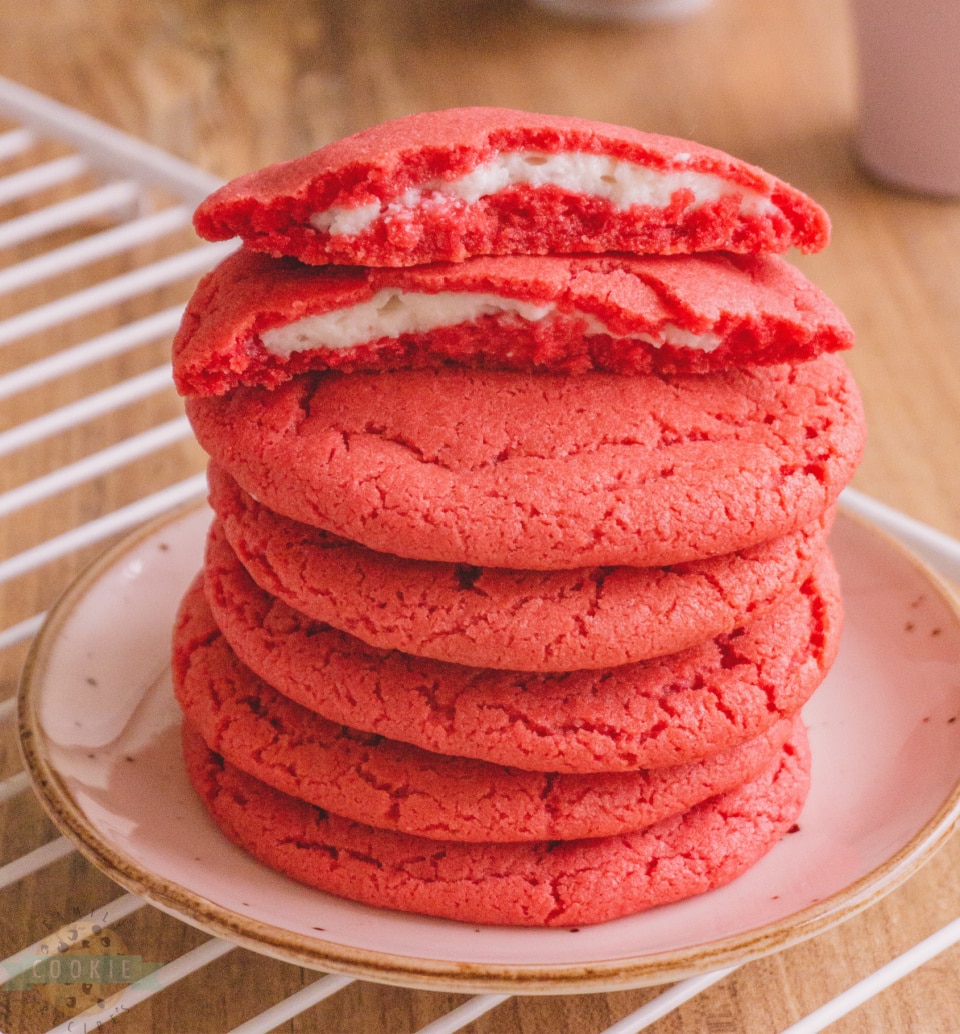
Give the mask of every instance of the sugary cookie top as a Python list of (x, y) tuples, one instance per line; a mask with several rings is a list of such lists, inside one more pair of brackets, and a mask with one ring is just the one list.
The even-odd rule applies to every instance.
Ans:
[(757, 167), (694, 142), (583, 119), (477, 107), (414, 114), (361, 131), (307, 155), (239, 177), (212, 194), (197, 210), (195, 224), (198, 234), (213, 241), (239, 236), (251, 247), (308, 262), (398, 266), (461, 260), (472, 255), (596, 252), (683, 253), (708, 250), (784, 252), (793, 245), (809, 253), (825, 246), (830, 226), (824, 211), (797, 189)]
[(740, 550), (794, 530), (821, 515), (848, 482), (863, 452), (863, 409), (851, 374), (837, 357), (827, 355), (810, 362), (668, 378), (592, 373), (577, 377), (445, 367), (437, 370), (303, 375), (273, 389), (240, 388), (222, 397), (190, 397), (185, 408), (201, 445), (248, 493), (276, 512), (380, 551), (415, 559), (521, 569), (560, 570), (597, 565), (660, 566)]

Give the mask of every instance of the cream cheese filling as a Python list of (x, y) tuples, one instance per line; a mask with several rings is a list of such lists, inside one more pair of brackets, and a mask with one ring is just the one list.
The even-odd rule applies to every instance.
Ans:
[[(694, 195), (692, 209), (731, 193), (741, 194), (740, 210), (745, 214), (763, 214), (776, 210), (770, 199), (755, 191), (734, 185), (714, 174), (680, 169), (663, 172), (610, 156), (578, 152), (547, 154), (531, 152), (504, 153), (455, 180), (435, 180), (409, 190), (398, 199), (385, 204), (377, 201), (354, 207), (334, 206), (310, 216), (309, 222), (316, 229), (335, 235), (351, 236), (359, 234), (380, 217), (396, 215), (427, 204), (441, 204), (452, 201), (469, 204), (512, 185), (523, 184), (534, 186), (553, 185), (572, 192), (593, 195), (608, 200), (620, 211), (642, 204), (665, 208), (676, 190), (689, 189)], [(678, 160), (690, 157), (679, 154)]]
[[(341, 350), (384, 338), (396, 338), (406, 334), (424, 334), (436, 329), (471, 322), (485, 316), (491, 316), (531, 323), (554, 319), (560, 314), (553, 303), (536, 304), (481, 292), (406, 292), (393, 288), (378, 291), (370, 300), (347, 308), (305, 317), (262, 333), (260, 339), (264, 349), (275, 356), (286, 357), (293, 353), (321, 348)], [(628, 335), (631, 339), (643, 341), (656, 347), (666, 344), (708, 352), (717, 348), (722, 340), (715, 334), (696, 334), (666, 322), (655, 335)], [(584, 319), (586, 334), (610, 334), (617, 339), (625, 336), (611, 333), (604, 323), (593, 315), (574, 311), (571, 315)]]

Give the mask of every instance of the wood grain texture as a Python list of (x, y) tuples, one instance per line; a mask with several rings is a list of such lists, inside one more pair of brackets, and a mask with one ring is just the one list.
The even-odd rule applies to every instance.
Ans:
[[(864, 394), (869, 426), (868, 450), (856, 486), (953, 535), (960, 535), (960, 410), (960, 204), (889, 192), (862, 175), (850, 144), (855, 113), (855, 64), (842, 0), (719, 0), (687, 22), (641, 28), (576, 24), (533, 11), (518, 0), (158, 0), (138, 5), (125, 0), (0, 0), (0, 72), (225, 177), (298, 154), (378, 121), (417, 110), (471, 104), (492, 104), (590, 117), (702, 140), (762, 165), (813, 194), (832, 214), (835, 237), (826, 253), (795, 260), (845, 310), (859, 337), (849, 361)], [(780, 1030), (960, 914), (960, 845), (955, 840), (901, 889), (840, 928), (743, 969), (653, 1026), (657, 1034), (765, 1034)], [(205, 1034), (229, 1029), (316, 978), (314, 974), (239, 949), (116, 1022), (117, 1033)], [(31, 507), (17, 520), (0, 521), (0, 559), (203, 467), (198, 448), (185, 443), (127, 470)], [(0, 895), (0, 958), (56, 926), (117, 896), (116, 887), (74, 855)], [(403, 990), (359, 982), (279, 1029), (287, 1033), (374, 1034), (416, 1029), (462, 1002), (465, 996)], [(956, 948), (834, 1025), (837, 1034), (956, 1031)], [(599, 1032), (656, 994), (647, 989), (606, 994), (512, 999), (466, 1028), (473, 1034)], [(0, 491), (181, 411), (172, 392), (0, 461)], [(162, 361), (169, 342), (160, 342), (0, 405), (0, 429)], [(124, 943), (150, 961), (166, 961), (204, 940), (197, 932), (148, 908), (115, 925)], [(3, 628), (44, 608), (99, 546), (1, 587)], [(25, 796), (0, 806), (1, 864), (55, 835), (33, 800)], [(62, 1004), (22, 993), (0, 991), (0, 1031), (31, 1034), (63, 1019)], [(56, 330), (19, 344), (17, 356), (0, 354), (0, 371), (70, 343)], [(12, 694), (24, 650), (12, 649), (0, 658), (0, 698)], [(10, 733), (0, 739), (0, 776), (18, 769)], [(0, 301), (0, 311), (44, 300), (39, 286)], [(102, 332), (118, 314), (106, 312), (83, 320), (83, 333)], [(4, 266), (30, 255), (25, 249), (0, 255)], [(103, 268), (67, 275), (79, 285)]]

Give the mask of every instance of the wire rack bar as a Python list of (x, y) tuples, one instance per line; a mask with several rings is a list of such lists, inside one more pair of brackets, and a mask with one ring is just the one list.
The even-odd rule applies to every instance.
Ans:
[(0, 495), (0, 517), (8, 515), (71, 487), (76, 486), (174, 443), (188, 439), (192, 432), (186, 417), (179, 417), (110, 446), (80, 460)]
[(949, 948), (960, 942), (960, 919), (956, 919), (813, 1012), (781, 1033), (784, 1034), (816, 1034), (852, 1011)]
[(47, 843), (12, 862), (0, 867), (0, 889), (5, 888), (36, 872), (71, 853), (74, 849), (70, 843), (65, 838), (61, 837)]
[(42, 209), (11, 219), (0, 226), (0, 248), (9, 248), (37, 239), (45, 235), (77, 225), (87, 219), (115, 213), (135, 203), (142, 194), (143, 186), (132, 179), (115, 182)]
[(26, 790), (30, 788), (30, 782), (26, 772), (20, 772), (0, 782), (0, 802), (8, 800), (18, 795)]
[(26, 123), (35, 131), (41, 131), (73, 144), (101, 169), (112, 170), (126, 176), (133, 174), (151, 184), (162, 186), (180, 195), (187, 204), (194, 206), (222, 183), (218, 178), (157, 148), (129, 136), (87, 115), (9, 80), (0, 80), (0, 108), (10, 117)]
[(232, 1029), (228, 1034), (266, 1034), (354, 982), (353, 978), (345, 975), (329, 974), (316, 981), (248, 1021)]
[(662, 993), (605, 1030), (602, 1034), (634, 1034), (647, 1028), (711, 986), (721, 981), (735, 971), (738, 967), (729, 967), (678, 982)]
[(118, 254), (131, 248), (174, 232), (189, 224), (190, 213), (186, 206), (175, 206), (82, 239), (0, 271), (0, 295), (5, 294), (80, 267), (93, 261)]
[(226, 247), (218, 245), (204, 245), (107, 280), (88, 288), (25, 312), (0, 323), (0, 345), (6, 345), (29, 335), (47, 330), (119, 302), (123, 302), (152, 290), (189, 278), (209, 269), (211, 265), (234, 249), (234, 244)]
[(500, 994), (486, 994), (475, 996), (445, 1015), (420, 1028), (415, 1034), (453, 1034), (508, 1000), (512, 996)]
[(134, 402), (170, 388), (170, 364), (165, 364), (150, 371), (114, 385), (32, 420), (18, 425), (6, 432), (0, 432), (0, 456), (43, 440), (70, 428), (75, 427)]
[(65, 556), (81, 548), (102, 541), (112, 535), (130, 528), (192, 499), (202, 497), (206, 491), (206, 476), (201, 474), (184, 480), (52, 539), (0, 563), (0, 584)]
[[(55, 354), (0, 377), (0, 399), (39, 386), (56, 378), (124, 353), (140, 345), (160, 338), (176, 329), (183, 311), (183, 306), (178, 305), (163, 310)], [(127, 382), (120, 382), (116, 388)]]
[(29, 169), (0, 178), (0, 205), (22, 199), (50, 187), (59, 185), (81, 176), (88, 168), (88, 163), (82, 156), (74, 155), (35, 166)]
[[(31, 639), (38, 632), (46, 617), (45, 612), (33, 616), (5, 629), (0, 632), (0, 651)], [(0, 723), (12, 716), (12, 700), (0, 702)]]
[(34, 133), (27, 129), (21, 128), (0, 134), (0, 160), (5, 160), (18, 155), (29, 149), (37, 141)]

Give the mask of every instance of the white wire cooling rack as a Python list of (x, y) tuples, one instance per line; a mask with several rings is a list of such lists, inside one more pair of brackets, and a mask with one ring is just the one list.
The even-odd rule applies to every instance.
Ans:
[[(189, 228), (191, 209), (218, 183), (212, 176), (11, 82), (0, 80), (0, 381), (0, 543), (13, 543), (10, 555), (0, 554), (0, 589), (18, 602), (17, 581), (28, 575), (45, 586), (42, 610), (88, 558), (116, 535), (205, 491), (202, 456), (189, 457), (191, 435), (172, 388), (166, 353), (184, 302), (196, 278), (225, 254), (225, 247), (198, 245)], [(232, 943), (213, 937), (53, 1030), (61, 1033), (93, 1030), (234, 950)], [(958, 919), (789, 1028), (791, 1034), (817, 1032), (960, 940)], [(903, 539), (947, 576), (960, 580), (960, 543), (850, 490), (845, 502)], [(269, 1032), (354, 982), (352, 978), (333, 974), (314, 979), (295, 993), (233, 1029), (233, 1034)], [(676, 983), (607, 1029), (603, 1034), (630, 1034), (647, 1028), (733, 971), (728, 969)], [(15, 712), (13, 671), (44, 618), (24, 596), (24, 613), (0, 632), (0, 656), (9, 693), (0, 703), (0, 721), (10, 728)], [(58, 837), (0, 866), (0, 891), (14, 886), (74, 852), (68, 841)], [(125, 894), (84, 916), (62, 916), (63, 927), (52, 935), (114, 925), (146, 905), (137, 895)], [(463, 1029), (510, 997), (488, 994), (473, 997), (420, 1029), (420, 1034), (447, 1034)], [(0, 980), (10, 980), (23, 973), (49, 935), (0, 961)], [(0, 808), (28, 794), (29, 782), (22, 771), (0, 781)], [(138, 465), (149, 472), (150, 493), (130, 499), (125, 494)], [(105, 445), (97, 422), (106, 416), (129, 431)], [(37, 389), (64, 401), (42, 411), (35, 409)]]

